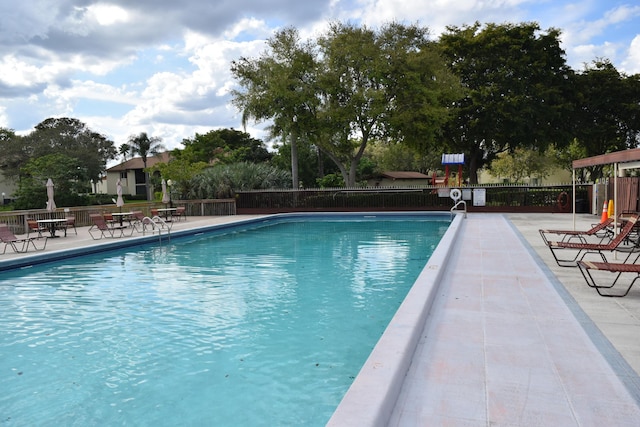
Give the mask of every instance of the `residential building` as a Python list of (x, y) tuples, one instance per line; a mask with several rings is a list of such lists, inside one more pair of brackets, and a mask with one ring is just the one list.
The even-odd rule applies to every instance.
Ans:
[[(146, 175), (144, 171), (144, 165), (141, 157), (135, 157), (122, 163), (107, 169), (103, 182), (97, 184), (95, 191), (100, 193), (111, 194), (115, 194), (118, 179), (120, 179), (123, 191), (123, 195), (144, 195), (146, 190)], [(151, 167), (159, 163), (168, 163), (170, 156), (170, 152), (164, 152), (147, 158), (147, 167)]]

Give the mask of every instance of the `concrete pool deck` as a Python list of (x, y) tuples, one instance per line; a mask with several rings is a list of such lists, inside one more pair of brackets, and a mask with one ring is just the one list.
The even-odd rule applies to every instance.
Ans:
[[(382, 415), (383, 425), (398, 426), (448, 425), (461, 426), (599, 426), (603, 425), (636, 426), (640, 417), (640, 285), (624, 298), (603, 298), (586, 286), (578, 269), (557, 267), (539, 236), (538, 228), (572, 229), (571, 214), (469, 214), (461, 223), (457, 238), (452, 246), (416, 349), (412, 352), (410, 368), (391, 409)], [(10, 250), (0, 257), (0, 267), (3, 261), (102, 244), (120, 239), (93, 240), (85, 227), (79, 227), (77, 236), (71, 231), (67, 238), (49, 239), (46, 251), (15, 254)], [(335, 425), (372, 426), (364, 421), (373, 408), (361, 407), (354, 411), (341, 405), (331, 422)], [(175, 231), (233, 222), (255, 216), (231, 216), (227, 217), (192, 217), (174, 224)], [(577, 215), (576, 229), (585, 229), (600, 219), (594, 215)]]

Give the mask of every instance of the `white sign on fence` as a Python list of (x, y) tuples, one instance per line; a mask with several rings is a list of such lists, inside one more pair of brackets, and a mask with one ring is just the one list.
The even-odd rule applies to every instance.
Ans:
[(486, 202), (486, 189), (482, 188), (476, 188), (474, 189), (473, 190), (473, 206), (485, 206)]

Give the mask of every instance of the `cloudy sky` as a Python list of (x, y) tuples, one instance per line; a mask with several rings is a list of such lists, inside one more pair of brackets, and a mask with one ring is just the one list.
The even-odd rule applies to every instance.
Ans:
[[(304, 38), (315, 38), (330, 21), (347, 21), (374, 27), (393, 21), (429, 27), (435, 38), (447, 26), (489, 22), (502, 23), (538, 22), (543, 29), (553, 27), (562, 30), (562, 43), (569, 65), (577, 71), (596, 58), (609, 58), (619, 71), (629, 74), (640, 73), (640, 2), (635, 0), (235, 0), (21, 0), (0, 2), (0, 126), (23, 134), (48, 117), (74, 117), (120, 145), (131, 135), (144, 131), (151, 136), (160, 137), (168, 148), (180, 147), (181, 140), (213, 129), (233, 127), (241, 130), (240, 115), (230, 103), (229, 91), (235, 85), (229, 71), (231, 61), (242, 56), (255, 57), (262, 53), (264, 40), (284, 26), (295, 26)], [(255, 137), (262, 138), (264, 124), (255, 124), (246, 130)]]

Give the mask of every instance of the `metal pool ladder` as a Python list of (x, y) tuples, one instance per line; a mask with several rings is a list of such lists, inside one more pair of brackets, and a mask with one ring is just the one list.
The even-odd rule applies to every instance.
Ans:
[(466, 201), (462, 199), (462, 194), (460, 190), (456, 188), (450, 189), (450, 198), (454, 201), (454, 206), (449, 210), (453, 214), (455, 210), (456, 212), (461, 209), (458, 208), (461, 206), (464, 213), (464, 219), (467, 215), (467, 210)]
[(142, 229), (142, 233), (145, 234), (147, 225), (151, 226), (151, 233), (154, 234), (157, 230), (160, 242), (162, 240), (162, 231), (166, 229), (166, 235), (170, 241), (170, 236), (171, 224), (167, 223), (164, 219), (158, 216), (150, 217), (146, 216), (141, 219)]

